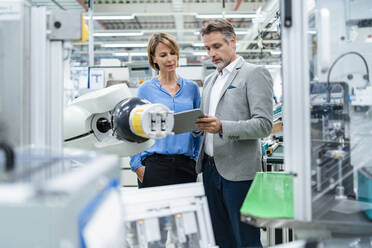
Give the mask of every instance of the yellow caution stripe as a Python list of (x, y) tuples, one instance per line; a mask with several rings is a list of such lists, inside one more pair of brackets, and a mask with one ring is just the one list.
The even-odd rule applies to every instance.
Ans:
[(148, 138), (145, 134), (141, 126), (141, 118), (144, 111), (143, 109), (137, 109), (133, 114), (131, 121), (132, 127), (136, 135), (146, 138)]

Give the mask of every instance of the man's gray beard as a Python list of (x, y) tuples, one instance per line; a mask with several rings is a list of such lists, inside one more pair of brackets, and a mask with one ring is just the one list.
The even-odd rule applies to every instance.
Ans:
[(228, 65), (232, 58), (232, 56), (228, 59), (227, 63), (225, 60), (222, 60), (222, 62), (217, 64), (216, 65), (216, 66), (218, 70), (222, 70), (224, 68)]
[(226, 67), (226, 65), (225, 61), (221, 61), (223, 62), (216, 64), (217, 70), (221, 70)]

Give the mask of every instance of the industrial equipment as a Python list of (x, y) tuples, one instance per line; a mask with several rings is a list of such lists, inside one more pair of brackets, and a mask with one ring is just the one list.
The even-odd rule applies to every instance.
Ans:
[(147, 62), (143, 63), (137, 62), (131, 62), (127, 64), (129, 73), (129, 80), (128, 82), (130, 87), (137, 87), (142, 83), (147, 80), (151, 79), (152, 76), (154, 76), (151, 68)]
[(81, 40), (83, 31), (82, 13), (74, 11), (50, 10), (44, 7), (32, 7), (29, 1), (23, 0), (0, 0), (0, 33), (5, 34), (1, 36), (0, 57), (0, 113), (4, 130), (11, 145), (16, 146), (22, 146), (33, 145), (41, 147), (52, 147), (56, 150), (62, 151), (63, 136), (62, 132), (63, 118), (63, 89), (64, 61), (68, 60), (72, 47), (71, 42)]
[[(123, 215), (128, 216), (122, 207), (129, 197), (125, 194), (123, 200), (119, 190), (120, 165), (118, 157), (113, 155), (100, 155), (94, 151), (109, 152), (126, 156), (143, 151), (152, 145), (151, 138), (161, 138), (170, 134), (173, 127), (173, 113), (163, 105), (149, 103), (141, 99), (132, 97), (125, 85), (118, 85), (92, 92), (74, 100), (63, 115), (63, 71), (64, 61), (68, 60), (71, 47), (70, 41), (81, 40), (83, 23), (81, 13), (55, 10), (51, 11), (43, 7), (33, 7), (28, 0), (0, 0), (0, 34), (7, 34), (0, 37), (0, 109), (1, 121), (4, 126), (6, 139), (13, 146), (0, 142), (0, 247), (38, 247), (42, 248), (57, 247), (64, 248), (127, 247), (125, 229), (126, 220)], [(196, 244), (200, 247), (213, 247), (214, 241), (204, 192), (200, 186), (196, 189), (188, 185), (189, 190), (173, 190), (172, 197), (176, 203), (167, 198), (156, 197), (155, 202), (166, 205), (172, 210), (161, 216), (169, 218), (171, 224), (166, 225), (177, 231), (178, 244)], [(153, 204), (156, 189), (145, 198), (149, 206)], [(87, 151), (63, 148), (63, 140), (66, 146), (95, 150)], [(16, 147), (14, 154), (11, 147)]]
[(209, 61), (203, 63), (203, 71), (202, 73), (203, 79), (207, 77), (210, 74), (216, 71), (216, 66)]
[[(360, 102), (367, 102), (355, 97), (369, 91), (370, 83), (369, 67), (372, 63), (372, 50), (365, 32), (371, 29), (372, 13), (366, 10), (372, 8), (371, 2), (363, 0), (345, 1), (325, 0), (327, 1), (285, 1), (281, 10), (283, 27), (282, 32), (282, 46), (284, 93), (283, 115), (284, 125), (284, 152), (286, 172), (263, 175), (258, 174), (245, 202), (241, 211), (243, 220), (258, 226), (283, 227), (292, 227), (298, 238), (344, 236), (363, 236), (372, 234), (372, 220), (369, 215), (372, 208), (372, 195), (370, 189), (372, 158), (369, 151), (372, 143), (372, 120), (368, 102), (360, 108)], [(271, 204), (268, 197), (263, 195), (262, 202), (256, 200), (257, 193), (270, 188), (275, 196), (275, 205)], [(264, 214), (259, 207), (265, 205)]]
[(41, 149), (29, 147), (25, 147), (21, 149), (16, 149), (14, 163), (11, 168), (0, 172), (0, 215), (1, 221), (0, 226), (1, 234), (0, 243), (1, 247), (84, 247), (124, 247), (123, 237), (124, 231), (122, 205), (118, 186), (119, 160), (115, 155), (100, 155), (73, 150), (65, 150), (61, 155), (48, 149)]
[(159, 104), (153, 104), (138, 98), (133, 98), (126, 84), (120, 84), (88, 93), (76, 99), (64, 109), (64, 146), (98, 151), (125, 156), (132, 155), (147, 149), (153, 145), (153, 139), (163, 138), (173, 133), (174, 118), (173, 113), (165, 105)]
[(124, 210), (124, 216), (126, 232), (126, 243), (129, 248), (156, 248), (169, 247), (182, 248), (199, 248), (216, 247), (210, 219), (209, 211), (202, 183), (189, 183), (183, 184), (140, 189), (127, 189), (123, 188), (121, 191)]
[(274, 246), (271, 247), (274, 248), (301, 248), (310, 247), (319, 248), (323, 247), (332, 248), (348, 248), (357, 247), (368, 248), (372, 247), (372, 238), (370, 237), (362, 237), (358, 238), (345, 238), (323, 239), (316, 239), (300, 240), (285, 244)]

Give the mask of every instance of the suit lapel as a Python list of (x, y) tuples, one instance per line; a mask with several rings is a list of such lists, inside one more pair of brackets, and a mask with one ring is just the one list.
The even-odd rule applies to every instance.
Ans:
[[(206, 114), (210, 113), (209, 112), (210, 95), (211, 95), (212, 88), (217, 78), (218, 74), (219, 73), (215, 72), (214, 71), (215, 75), (212, 75), (210, 81), (205, 89), (204, 89), (203, 90), (203, 95), (204, 96), (204, 93), (206, 97), (204, 98), (204, 103), (203, 112)], [(205, 92), (204, 91), (205, 90)]]
[(239, 60), (235, 68), (233, 68), (233, 70), (229, 76), (229, 77), (222, 89), (218, 101), (219, 102), (222, 97), (235, 78), (240, 69), (244, 62), (242, 59), (238, 58)]

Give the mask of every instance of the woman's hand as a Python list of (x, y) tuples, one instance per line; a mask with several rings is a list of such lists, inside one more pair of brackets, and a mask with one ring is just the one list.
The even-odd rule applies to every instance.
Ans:
[(136, 172), (137, 176), (141, 183), (143, 183), (143, 181), (145, 170), (145, 166), (140, 166), (142, 167), (138, 167), (135, 172)]

